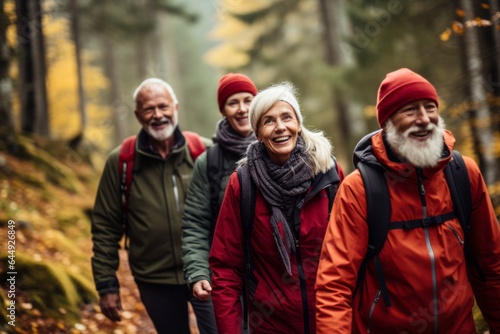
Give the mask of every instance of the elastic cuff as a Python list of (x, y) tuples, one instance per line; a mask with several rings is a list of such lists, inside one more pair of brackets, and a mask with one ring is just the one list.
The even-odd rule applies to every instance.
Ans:
[(118, 293), (120, 288), (119, 281), (115, 278), (110, 280), (102, 282), (96, 284), (96, 289), (98, 292), (100, 296), (110, 293)]

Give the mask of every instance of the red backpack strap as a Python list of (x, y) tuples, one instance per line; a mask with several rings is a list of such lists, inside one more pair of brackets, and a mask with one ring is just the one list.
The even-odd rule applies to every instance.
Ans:
[(182, 131), (183, 134), (187, 141), (189, 151), (193, 161), (206, 150), (206, 146), (201, 138), (197, 133), (189, 131)]
[(128, 200), (130, 188), (132, 181), (134, 164), (135, 150), (136, 136), (132, 136), (123, 140), (119, 156), (119, 166), (120, 188), (121, 198), (122, 204), (122, 208), (125, 218), (128, 211)]

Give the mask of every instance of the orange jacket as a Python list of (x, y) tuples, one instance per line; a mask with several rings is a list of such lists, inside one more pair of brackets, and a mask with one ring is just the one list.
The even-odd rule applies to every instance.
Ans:
[[(500, 229), (484, 182), (477, 165), (472, 159), (464, 157), (470, 178), (473, 204), (472, 229), (466, 240), (471, 246), (476, 258), (486, 277), (486, 284), (480, 280), (475, 269), (466, 267), (463, 250), (464, 234), (456, 217), (438, 226), (411, 229), (407, 231), (400, 229), (390, 230), (383, 248), (379, 255), (392, 305), (387, 308), (380, 297), (378, 284), (372, 260), (368, 265), (365, 280), (353, 301), (352, 297), (359, 268), (366, 253), (368, 241), (368, 230), (366, 220), (366, 198), (361, 176), (357, 170), (345, 178), (338, 191), (322, 249), (316, 284), (317, 334), (352, 333), (475, 333), (472, 310), (475, 296), (483, 314), (490, 326), (490, 333), (500, 333)], [(387, 170), (386, 177), (389, 189), (392, 210), (391, 222), (423, 219), (423, 206), (419, 192), (417, 171), (412, 166), (390, 160), (380, 131), (372, 137), (359, 143), (355, 151), (358, 159), (382, 164)], [(447, 130), (444, 136), (446, 146), (442, 158), (437, 167), (422, 169), (427, 216), (434, 216), (452, 211), (453, 205), (443, 171), (450, 158), (455, 139)]]

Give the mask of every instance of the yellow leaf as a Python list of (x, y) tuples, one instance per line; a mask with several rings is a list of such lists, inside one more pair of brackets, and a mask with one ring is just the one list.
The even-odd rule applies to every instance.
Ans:
[(489, 4), (483, 2), (482, 4), (481, 2), (481, 7), (484, 9), (489, 10), (490, 8)]
[(457, 16), (461, 17), (465, 17), (465, 11), (461, 9), (457, 9), (456, 12)]
[(440, 34), (440, 39), (445, 42), (448, 41), (450, 37), (452, 32), (450, 28), (447, 28), (445, 31)]

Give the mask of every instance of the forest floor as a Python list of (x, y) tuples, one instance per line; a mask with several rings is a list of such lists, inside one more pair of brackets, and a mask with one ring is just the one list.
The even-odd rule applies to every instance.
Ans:
[[(115, 323), (109, 320), (100, 312), (99, 304), (92, 277), (90, 261), (92, 250), (90, 227), (90, 215), (101, 170), (82, 160), (68, 159), (68, 154), (74, 153), (60, 143), (46, 143), (43, 147), (26, 138), (19, 138), (19, 147), (16, 154), (11, 154), (0, 144), (0, 334), (20, 333), (25, 334), (150, 334), (156, 332), (140, 300), (137, 288), (129, 269), (127, 252), (120, 249), (120, 266), (117, 274), (121, 284), (122, 321)], [(199, 334), (194, 313), (190, 312), (191, 334)], [(16, 270), (15, 285), (9, 285), (7, 273)], [(15, 310), (11, 315), (6, 307), (15, 302)], [(14, 261), (11, 268), (9, 261)]]
[[(87, 333), (102, 333), (125, 334), (139, 333), (142, 334), (155, 334), (156, 332), (152, 323), (148, 316), (144, 307), (140, 300), (138, 289), (130, 272), (129, 267), (127, 254), (125, 250), (120, 250), (120, 267), (117, 275), (120, 282), (120, 291), (123, 310), (125, 310), (121, 313), (122, 321), (115, 323), (109, 320), (101, 313), (96, 311), (99, 308), (95, 305), (89, 305), (82, 310), (82, 323), (87, 329)], [(191, 334), (200, 334), (196, 325), (196, 318), (190, 306), (190, 320)]]

